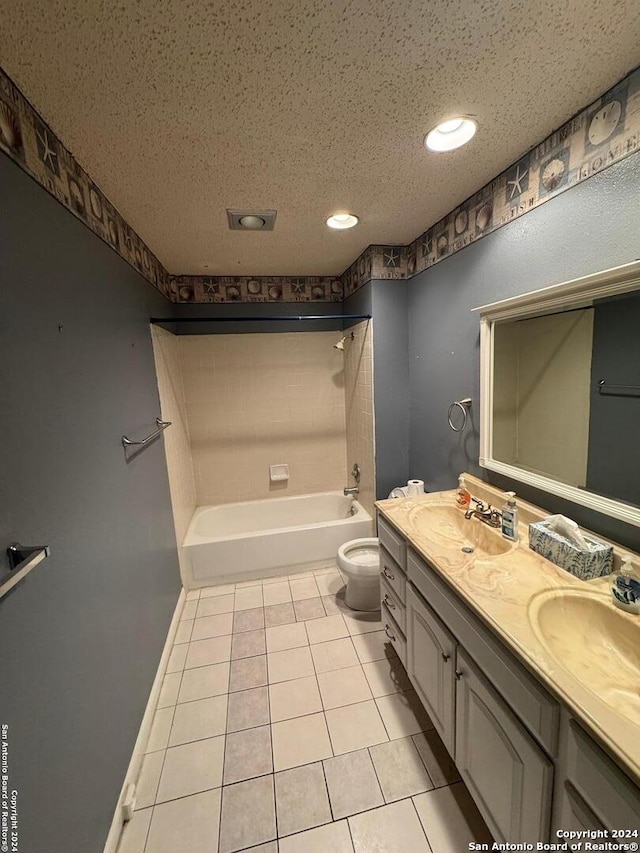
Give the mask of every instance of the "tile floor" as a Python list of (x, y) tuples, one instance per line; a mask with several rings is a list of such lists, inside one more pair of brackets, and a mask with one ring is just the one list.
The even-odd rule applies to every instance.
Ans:
[(385, 635), (378, 614), (358, 614), (345, 608), (343, 580), (336, 567), (325, 567), (305, 574), (208, 588), (189, 593), (162, 688), (140, 776), (135, 815), (123, 833), (118, 853), (234, 853), (240, 851), (278, 853), (462, 853), (471, 841), (492, 840)]

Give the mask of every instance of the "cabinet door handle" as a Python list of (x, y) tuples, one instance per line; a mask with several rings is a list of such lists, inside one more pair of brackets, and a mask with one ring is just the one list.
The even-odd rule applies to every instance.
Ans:
[(450, 660), (451, 656), (451, 655), (444, 652), (442, 652), (441, 655), (442, 659), (444, 662), (448, 662)]
[(388, 638), (392, 640), (392, 641), (396, 641), (396, 639), (395, 635), (391, 633), (390, 629), (388, 624), (385, 624), (385, 632)]
[(464, 672), (457, 670), (455, 672), (456, 681), (457, 679), (458, 681), (464, 676)]
[(387, 567), (385, 566), (383, 569), (383, 574), (390, 580), (394, 580), (395, 576), (391, 573)]
[(385, 605), (392, 609), (396, 609), (396, 605), (395, 604), (390, 598), (388, 594), (385, 594), (384, 599), (384, 601)]

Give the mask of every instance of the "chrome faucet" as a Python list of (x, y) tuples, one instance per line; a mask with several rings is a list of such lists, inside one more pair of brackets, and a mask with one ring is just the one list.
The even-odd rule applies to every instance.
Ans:
[(358, 485), (353, 487), (345, 487), (342, 493), (346, 496), (354, 496), (359, 494), (359, 489)]
[(502, 522), (502, 515), (500, 511), (494, 508), (489, 504), (485, 505), (482, 501), (476, 498), (471, 498), (477, 507), (467, 509), (465, 513), (465, 519), (477, 518), (484, 523), (495, 528), (500, 527)]

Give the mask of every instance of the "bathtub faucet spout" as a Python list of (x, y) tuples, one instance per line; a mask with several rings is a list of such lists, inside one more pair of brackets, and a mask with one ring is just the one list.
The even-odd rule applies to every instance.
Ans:
[(342, 493), (346, 496), (355, 496), (359, 494), (359, 489), (358, 485), (353, 487), (345, 487)]

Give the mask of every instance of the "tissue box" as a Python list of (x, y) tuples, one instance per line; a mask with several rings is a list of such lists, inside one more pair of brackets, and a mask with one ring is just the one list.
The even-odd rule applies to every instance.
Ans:
[(588, 580), (611, 573), (613, 566), (613, 546), (603, 544), (584, 533), (584, 537), (591, 549), (585, 551), (554, 531), (550, 531), (543, 522), (529, 524), (529, 544), (530, 548), (555, 564), (581, 579)]

